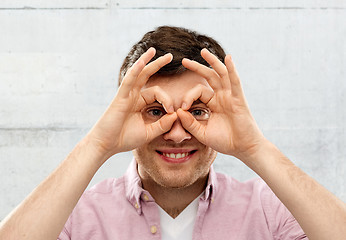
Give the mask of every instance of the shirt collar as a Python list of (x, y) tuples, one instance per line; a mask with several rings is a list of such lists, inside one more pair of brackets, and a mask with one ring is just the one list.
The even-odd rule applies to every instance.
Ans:
[(216, 195), (217, 189), (218, 184), (216, 174), (214, 170), (213, 165), (211, 165), (209, 173), (207, 185), (204, 193), (204, 197), (203, 200), (208, 201), (206, 200), (213, 201), (214, 201)]
[(141, 214), (141, 203), (140, 198), (141, 194), (145, 191), (142, 187), (141, 179), (140, 178), (137, 171), (137, 162), (133, 159), (130, 164), (125, 174), (125, 186), (126, 196), (129, 202), (136, 208), (138, 213)]
[[(149, 196), (150, 200), (154, 201), (151, 196), (149, 192), (143, 189), (141, 180), (138, 174), (137, 167), (137, 163), (135, 159), (133, 159), (130, 164), (125, 174), (125, 186), (126, 196), (129, 202), (136, 208), (138, 213), (141, 214), (142, 211), (141, 206), (141, 198), (144, 195)], [(203, 194), (201, 198), (204, 201), (213, 201), (216, 196), (217, 184), (218, 186), (216, 174), (212, 165), (210, 168), (207, 185)]]

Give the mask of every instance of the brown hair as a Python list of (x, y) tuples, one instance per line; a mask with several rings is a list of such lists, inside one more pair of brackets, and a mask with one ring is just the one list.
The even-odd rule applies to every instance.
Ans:
[(187, 69), (181, 63), (183, 58), (189, 58), (209, 67), (209, 64), (201, 57), (200, 52), (203, 48), (206, 48), (215, 55), (223, 62), (226, 54), (217, 41), (209, 37), (187, 29), (179, 27), (164, 26), (160, 26), (153, 31), (147, 32), (140, 41), (133, 46), (124, 61), (120, 69), (119, 78), (119, 85), (127, 72), (127, 71), (136, 61), (139, 57), (151, 47), (156, 48), (156, 54), (151, 61), (152, 61), (167, 53), (173, 53), (173, 61), (160, 69), (156, 74), (163, 75), (170, 75), (179, 74), (185, 71)]

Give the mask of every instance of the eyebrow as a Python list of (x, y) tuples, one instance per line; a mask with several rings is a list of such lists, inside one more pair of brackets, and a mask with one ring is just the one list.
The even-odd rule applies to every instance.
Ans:
[[(198, 99), (192, 103), (191, 107), (195, 105), (201, 104), (205, 104), (204, 105), (206, 104), (199, 99)], [(153, 106), (158, 105), (162, 106), (161, 102), (160, 104), (156, 99), (153, 103), (149, 104), (146, 105), (149, 106)]]

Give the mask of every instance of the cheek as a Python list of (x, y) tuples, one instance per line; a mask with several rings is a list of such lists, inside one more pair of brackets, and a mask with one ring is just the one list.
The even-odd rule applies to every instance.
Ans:
[(153, 154), (156, 154), (152, 147), (152, 142), (145, 144), (140, 147), (133, 150), (132, 151), (133, 155), (138, 163), (143, 164), (143, 163), (146, 164), (151, 163), (146, 159), (153, 159)]
[(137, 163), (142, 164), (147, 157), (146, 157), (148, 153), (143, 146), (142, 147), (135, 149), (131, 152), (133, 153), (135, 160), (136, 158)]
[(209, 148), (206, 153), (205, 155), (207, 159), (208, 163), (210, 163), (210, 165), (213, 163), (217, 155), (217, 152), (214, 150), (210, 148)]

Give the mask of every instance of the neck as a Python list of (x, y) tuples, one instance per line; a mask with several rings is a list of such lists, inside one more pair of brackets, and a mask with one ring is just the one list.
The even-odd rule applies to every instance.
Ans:
[(173, 218), (175, 218), (194, 200), (203, 192), (205, 188), (207, 183), (208, 175), (204, 177), (197, 180), (196, 182), (189, 186), (181, 188), (176, 188), (164, 187), (158, 184), (151, 179), (145, 179), (147, 180), (142, 179), (143, 188), (147, 190), (155, 200), (158, 205)]

